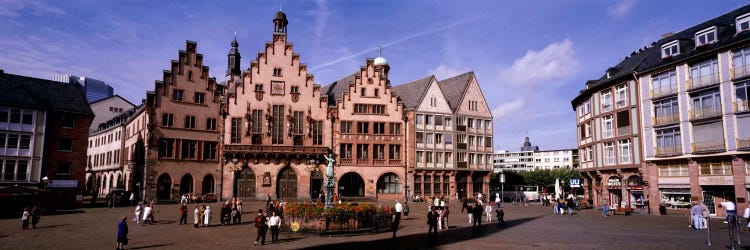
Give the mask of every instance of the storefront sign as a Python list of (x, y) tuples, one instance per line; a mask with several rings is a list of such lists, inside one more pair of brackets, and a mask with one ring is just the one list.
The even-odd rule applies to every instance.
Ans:
[(581, 187), (580, 180), (581, 179), (574, 178), (572, 179), (570, 179), (570, 187)]
[(699, 179), (699, 184), (702, 185), (733, 185), (733, 176), (700, 176)]
[(623, 185), (622, 184), (621, 180), (618, 178), (612, 178), (608, 179), (607, 187), (609, 188), (618, 188)]
[(49, 180), (48, 184), (47, 185), (48, 188), (77, 188), (78, 186), (78, 181), (76, 180)]

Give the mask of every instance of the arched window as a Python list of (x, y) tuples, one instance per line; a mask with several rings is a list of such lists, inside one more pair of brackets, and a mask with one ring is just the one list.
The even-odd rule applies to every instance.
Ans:
[(401, 182), (398, 176), (392, 173), (388, 173), (380, 177), (377, 184), (377, 193), (392, 194), (401, 193), (402, 191), (401, 186)]

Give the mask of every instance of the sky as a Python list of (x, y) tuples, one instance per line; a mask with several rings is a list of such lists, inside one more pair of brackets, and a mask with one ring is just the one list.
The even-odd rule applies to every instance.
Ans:
[(68, 1), (0, 0), (0, 68), (7, 73), (50, 79), (58, 72), (103, 80), (114, 87), (116, 93), (137, 105), (154, 86), (154, 81), (161, 80), (162, 73), (185, 47), (185, 40), (196, 41), (212, 76), (224, 80), (228, 50), (235, 31), (242, 57), (242, 66), (245, 70), (272, 35), (274, 14), (281, 8), (289, 19), (288, 40), (315, 77), (315, 82), (323, 86), (357, 71), (367, 58), (378, 57), (377, 47), (383, 45), (383, 55), (391, 67), (389, 76), (392, 84), (397, 85), (431, 75), (443, 79), (469, 71), (474, 71), (494, 118), (494, 149), (518, 150), (526, 136), (543, 150), (577, 148), (575, 115), (570, 102), (585, 85), (586, 80), (600, 78), (606, 69), (616, 64), (633, 51), (649, 45), (668, 32), (677, 32), (750, 3), (746, 0), (700, 1), (593, 0), (459, 1), (426, 0), (404, 1), (393, 0), (373, 1), (316, 0), (312, 1), (114, 1), (82, 0)]

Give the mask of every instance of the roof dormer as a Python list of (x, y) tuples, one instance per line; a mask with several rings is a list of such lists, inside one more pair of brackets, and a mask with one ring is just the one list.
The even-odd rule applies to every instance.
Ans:
[(737, 33), (740, 33), (747, 30), (750, 30), (750, 13), (746, 13), (736, 18), (736, 29)]
[(669, 58), (680, 54), (679, 40), (673, 40), (673, 41), (666, 43), (661, 46), (662, 55), (662, 59), (667, 58)]
[(695, 33), (695, 40), (696, 48), (705, 45), (715, 43), (718, 39), (716, 26), (713, 26), (699, 31)]

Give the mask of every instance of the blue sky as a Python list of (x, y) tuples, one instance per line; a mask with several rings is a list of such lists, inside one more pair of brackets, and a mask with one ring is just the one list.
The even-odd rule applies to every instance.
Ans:
[(205, 65), (211, 66), (211, 75), (220, 80), (224, 78), (226, 56), (235, 31), (240, 45), (243, 68), (248, 68), (249, 63), (271, 38), (272, 20), (280, 2), (289, 19), (289, 40), (314, 75), (316, 83), (326, 85), (357, 70), (367, 57), (377, 57), (377, 45), (384, 45), (383, 56), (389, 60), (391, 84), (396, 85), (433, 74), (442, 79), (471, 70), (475, 72), (495, 119), (495, 149), (518, 150), (526, 134), (543, 149), (576, 148), (575, 115), (570, 103), (587, 80), (599, 78), (607, 68), (617, 63), (632, 51), (650, 44), (666, 32), (676, 32), (747, 4), (746, 0), (700, 1), (592, 0), (536, 1), (343, 1), (327, 0), (305, 1), (146, 1), (66, 1), (0, 0), (0, 68), (9, 73), (49, 79), (57, 72), (90, 77), (106, 81), (115, 88), (116, 93), (137, 104), (153, 86), (187, 40), (198, 41), (198, 52), (204, 54)]

